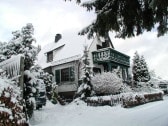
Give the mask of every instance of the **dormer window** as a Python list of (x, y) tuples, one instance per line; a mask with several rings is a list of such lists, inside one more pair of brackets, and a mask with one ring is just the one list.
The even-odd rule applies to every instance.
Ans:
[(52, 62), (53, 60), (53, 51), (49, 52), (47, 54), (47, 62)]

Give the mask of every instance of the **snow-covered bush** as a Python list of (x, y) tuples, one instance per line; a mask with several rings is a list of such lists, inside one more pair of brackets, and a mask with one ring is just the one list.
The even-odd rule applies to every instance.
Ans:
[[(29, 97), (28, 100), (30, 97), (31, 101), (32, 102), (29, 101), (31, 103), (30, 105), (29, 103), (30, 107), (39, 108), (43, 106), (41, 105), (45, 105), (46, 101), (46, 86), (44, 80), (45, 73), (44, 72), (41, 68), (41, 67), (37, 65), (30, 67), (30, 70), (26, 70), (25, 73), (25, 79), (27, 79), (26, 81), (27, 85), (26, 83), (26, 88), (24, 93), (26, 94), (24, 95), (28, 94)], [(30, 115), (32, 114), (30, 111)], [(28, 90), (26, 90), (26, 89), (30, 89)], [(34, 100), (32, 100), (33, 98)], [(33, 102), (34, 101), (34, 104)]]
[(91, 81), (93, 86), (93, 90), (94, 90), (96, 94), (100, 95), (103, 94), (101, 95), (108, 94), (114, 94), (119, 93), (121, 92), (124, 85), (123, 85), (121, 77), (120, 79), (115, 72), (106, 72), (101, 74), (96, 74), (96, 75), (92, 77)]
[[(36, 40), (33, 35), (34, 35), (34, 28), (32, 24), (30, 23), (29, 23), (25, 25), (27, 26), (22, 27), (22, 29), (17, 31), (12, 32), (13, 36), (13, 38), (7, 43), (0, 43), (0, 61), (2, 61), (10, 58), (14, 55), (22, 54), (22, 55), (24, 58), (24, 80), (24, 97), (26, 104), (26, 110), (30, 118), (31, 116), (34, 108), (33, 101), (34, 103), (35, 94), (37, 94), (37, 87), (35, 86), (40, 85), (36, 83), (40, 83), (42, 84), (45, 82), (41, 80), (44, 78), (40, 78), (37, 76), (33, 77), (31, 76), (32, 72), (32, 68), (36, 59), (37, 54), (39, 49), (31, 44), (36, 41)], [(40, 81), (35, 81), (35, 80), (39, 80)], [(29, 73), (31, 74), (26, 74)]]
[(122, 106), (125, 107), (130, 107), (142, 104), (146, 103), (145, 102), (145, 98), (143, 94), (139, 93), (128, 92), (130, 93), (126, 93), (122, 94), (121, 98), (122, 100)]
[(48, 73), (44, 72), (43, 72), (42, 76), (43, 75), (41, 79), (43, 79), (46, 87), (46, 94), (48, 99), (51, 100), (53, 94), (51, 93), (53, 93), (52, 88), (53, 88), (52, 85), (52, 75)]
[(132, 88), (132, 92), (123, 93), (122, 95), (122, 99), (123, 103), (122, 102), (123, 107), (130, 107), (142, 104), (149, 102), (158, 100), (162, 100), (163, 98), (163, 91), (159, 89), (151, 87), (151, 84), (148, 82), (137, 82), (137, 83), (136, 87), (134, 87)]
[(131, 89), (135, 92), (140, 92), (145, 93), (143, 92), (148, 93), (152, 93), (150, 92), (155, 93), (162, 92), (159, 88), (155, 88), (151, 86), (150, 82), (138, 82), (136, 87), (135, 87)]
[(125, 107), (130, 107), (135, 106), (146, 103), (159, 100), (163, 100), (163, 92), (158, 90), (157, 91), (149, 93), (150, 92), (138, 92), (134, 93), (136, 92), (123, 93), (121, 97), (122, 101), (122, 106)]
[(89, 97), (93, 94), (91, 80), (90, 76), (88, 72), (86, 72), (85, 75), (84, 79), (83, 77), (83, 82), (79, 87), (77, 91), (76, 97), (79, 97), (84, 100), (88, 97)]
[(8, 79), (0, 77), (0, 125), (5, 126), (28, 126), (28, 123), (26, 121), (26, 116), (24, 112), (25, 112), (23, 106), (23, 101), (20, 96), (20, 88), (15, 85), (17, 85), (16, 83), (11, 81)]

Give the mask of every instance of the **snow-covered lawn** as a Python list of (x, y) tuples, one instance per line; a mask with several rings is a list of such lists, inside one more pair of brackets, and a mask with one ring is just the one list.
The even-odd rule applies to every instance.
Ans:
[(168, 126), (168, 97), (166, 96), (163, 101), (158, 101), (149, 103), (131, 108), (123, 108), (119, 105), (112, 107), (108, 106), (98, 107), (94, 107), (88, 106), (84, 103), (80, 101), (78, 106), (74, 103), (64, 106), (58, 105), (60, 104), (54, 105), (52, 105), (52, 104), (48, 102), (46, 106), (41, 110), (37, 110), (30, 121), (32, 126)]

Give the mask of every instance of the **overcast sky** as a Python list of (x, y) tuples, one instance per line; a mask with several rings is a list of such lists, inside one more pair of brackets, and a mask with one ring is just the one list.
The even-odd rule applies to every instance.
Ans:
[[(34, 27), (35, 31), (34, 36), (37, 40), (36, 46), (38, 44), (43, 46), (48, 43), (53, 41), (56, 33), (61, 33), (67, 41), (75, 41), (83, 43), (87, 40), (86, 36), (78, 36), (77, 34), (81, 29), (89, 24), (94, 20), (95, 16), (92, 12), (87, 12), (86, 9), (81, 7), (74, 2), (64, 2), (64, 0), (0, 0), (0, 41), (5, 42), (10, 40), (12, 36), (11, 31), (19, 30), (28, 23), (32, 23)], [(115, 49), (120, 51), (128, 55), (132, 58), (136, 50), (140, 55), (144, 55), (150, 70), (154, 69), (157, 75), (165, 79), (168, 79), (168, 34), (162, 37), (158, 38), (156, 32), (152, 31), (152, 32), (145, 33), (142, 35), (134, 38), (128, 39), (122, 40), (124, 39), (116, 39), (112, 33), (111, 38), (114, 45)]]

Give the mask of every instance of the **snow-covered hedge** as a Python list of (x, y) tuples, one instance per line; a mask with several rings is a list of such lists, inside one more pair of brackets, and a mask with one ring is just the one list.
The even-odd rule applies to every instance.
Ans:
[(135, 93), (131, 92), (129, 93), (125, 93), (121, 96), (122, 102), (122, 106), (125, 107), (130, 107), (135, 106), (146, 103), (159, 100), (163, 100), (163, 92), (159, 92), (147, 93)]
[(154, 90), (156, 91), (152, 91), (151, 93), (147, 92), (133, 92), (123, 93), (116, 95), (99, 96), (88, 97), (86, 100), (87, 105), (92, 106), (102, 106), (106, 105), (113, 106), (119, 104), (120, 104), (124, 107), (130, 107), (139, 105), (150, 102), (159, 100), (163, 100), (163, 92), (158, 90)]
[(25, 114), (23, 111), (23, 107), (20, 95), (20, 91), (19, 87), (17, 87), (14, 83), (7, 79), (3, 78), (0, 77), (0, 125), (5, 126), (28, 126), (28, 122), (27, 124)]
[(120, 93), (122, 89), (123, 86), (122, 79), (118, 77), (116, 73), (110, 72), (105, 72), (105, 73), (94, 75), (96, 76), (92, 77), (91, 82), (93, 86), (93, 88), (96, 94), (113, 94)]

